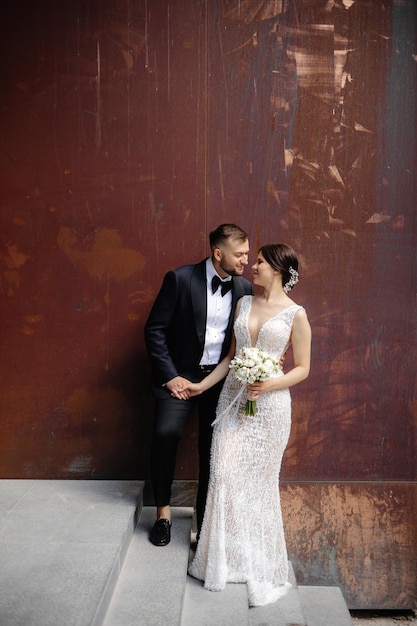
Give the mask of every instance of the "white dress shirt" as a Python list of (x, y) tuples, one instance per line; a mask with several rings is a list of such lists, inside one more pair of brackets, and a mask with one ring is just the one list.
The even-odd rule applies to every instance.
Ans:
[[(232, 292), (231, 290), (222, 297), (220, 286), (214, 294), (212, 292), (212, 279), (217, 273), (214, 268), (211, 257), (206, 260), (207, 294), (207, 316), (204, 348), (200, 364), (203, 365), (216, 365), (219, 361), (232, 306)], [(219, 279), (225, 282), (232, 280), (231, 276), (224, 279)]]

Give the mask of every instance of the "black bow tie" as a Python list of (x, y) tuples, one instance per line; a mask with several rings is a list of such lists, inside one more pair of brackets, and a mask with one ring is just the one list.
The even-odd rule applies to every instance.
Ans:
[(222, 297), (229, 291), (232, 289), (232, 280), (226, 281), (222, 281), (216, 274), (212, 279), (212, 294), (216, 293), (217, 289), (221, 284), (221, 293)]

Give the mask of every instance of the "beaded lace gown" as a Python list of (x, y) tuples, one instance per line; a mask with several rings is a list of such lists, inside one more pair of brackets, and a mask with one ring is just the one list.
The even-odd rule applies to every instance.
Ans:
[[(282, 459), (289, 438), (291, 423), (291, 400), (289, 388), (263, 393), (257, 400), (256, 416), (246, 416), (243, 411), (247, 398), (246, 390), (233, 402), (243, 386), (230, 371), (225, 381), (218, 403), (211, 453), (210, 481), (203, 523), (195, 556), (189, 568), (190, 575), (204, 581), (204, 588), (213, 591), (221, 591), (228, 582), (247, 583), (249, 606), (257, 606), (276, 601), (291, 586), (288, 581), (288, 563), (281, 511), (279, 488), (279, 477)], [(279, 359), (288, 347), (294, 316), (301, 306), (291, 305), (267, 321), (259, 332), (256, 347)], [(236, 354), (242, 347), (251, 345), (248, 321), (253, 296), (243, 296), (239, 315), (235, 322)]]

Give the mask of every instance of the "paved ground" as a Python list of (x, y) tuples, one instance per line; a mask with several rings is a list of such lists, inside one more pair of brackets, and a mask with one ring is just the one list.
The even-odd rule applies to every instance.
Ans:
[(356, 611), (352, 613), (352, 619), (354, 626), (417, 626), (417, 612), (413, 611), (396, 612), (384, 611), (376, 612), (378, 611)]

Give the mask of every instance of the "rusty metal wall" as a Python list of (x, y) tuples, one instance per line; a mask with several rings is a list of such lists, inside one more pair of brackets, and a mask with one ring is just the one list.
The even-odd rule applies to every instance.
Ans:
[[(325, 557), (334, 536), (340, 570), (337, 578), (352, 606), (409, 607), (417, 600), (416, 572), (409, 567), (417, 555), (416, 466), (417, 393), (416, 388), (416, 103), (417, 13), (412, 0), (238, 0), (210, 3), (203, 1), (49, 0), (8, 7), (1, 23), (1, 140), (0, 287), (1, 309), (0, 422), (0, 476), (20, 478), (147, 478), (152, 405), (142, 327), (166, 270), (207, 256), (207, 231), (224, 221), (236, 221), (250, 233), (252, 251), (266, 242), (283, 241), (292, 244), (301, 256), (301, 278), (293, 297), (307, 308), (313, 331), (312, 376), (293, 392), (293, 429), (283, 468), (286, 496), (289, 543), (301, 576), (309, 583), (330, 578), (335, 568)], [(368, 552), (352, 551), (358, 535), (347, 534), (346, 501), (353, 510), (363, 504), (354, 521), (358, 532), (382, 527), (395, 568), (365, 541)], [(296, 538), (304, 532), (298, 502), (307, 510), (339, 510), (337, 537), (327, 523), (300, 552)], [(180, 448), (176, 479), (196, 480), (195, 423), (189, 424)], [(376, 583), (357, 587), (357, 582), (387, 576), (383, 591)], [(405, 499), (402, 483), (407, 484), (410, 506), (396, 506)], [(320, 483), (331, 481), (335, 489), (320, 490)]]

